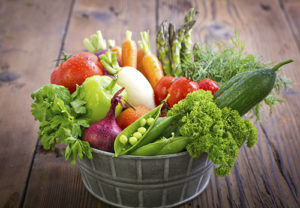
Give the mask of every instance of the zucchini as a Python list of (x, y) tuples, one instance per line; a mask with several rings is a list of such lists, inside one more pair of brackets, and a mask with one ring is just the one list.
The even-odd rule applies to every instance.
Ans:
[(249, 71), (238, 74), (232, 78), (222, 86), (214, 95), (215, 101), (219, 108), (227, 107), (238, 111), (241, 116), (248, 112), (252, 108), (264, 99), (273, 89), (276, 77), (276, 71), (283, 65), (293, 62), (291, 59), (280, 63), (276, 65), (272, 68), (264, 69), (258, 69), (253, 71)]

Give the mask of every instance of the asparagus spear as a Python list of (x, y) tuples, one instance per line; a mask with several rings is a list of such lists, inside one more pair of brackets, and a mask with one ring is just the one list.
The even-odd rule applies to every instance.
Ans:
[(170, 54), (169, 35), (169, 24), (167, 20), (164, 20), (161, 24), (158, 31), (156, 38), (156, 43), (159, 56), (160, 61), (161, 60), (163, 67), (164, 73), (167, 75), (171, 75), (171, 67)]
[(175, 33), (172, 43), (172, 70), (173, 72), (171, 73), (175, 74), (175, 71), (178, 66), (179, 66), (180, 62), (180, 56), (181, 42), (179, 40), (179, 33)]
[(172, 43), (172, 66), (173, 74), (179, 76), (181, 72), (180, 68), (181, 58), (182, 43), (185, 37), (187, 31), (191, 30), (191, 29), (195, 23), (195, 20), (191, 20), (193, 21), (190, 21), (181, 26), (176, 32), (175, 36)]
[(186, 15), (184, 19), (184, 24), (176, 31), (174, 25), (166, 20), (163, 21), (159, 28), (156, 39), (156, 44), (159, 56), (160, 59), (163, 65), (164, 73), (167, 75), (173, 75), (180, 76), (181, 72), (180, 68), (181, 60), (187, 56), (193, 57), (192, 56), (191, 30), (195, 22), (196, 17), (198, 12), (193, 9), (191, 9)]
[[(181, 53), (182, 58), (192, 58), (192, 44), (191, 35), (192, 29), (190, 29), (185, 32), (185, 36), (182, 42), (182, 48), (180, 53)], [(194, 21), (197, 19), (198, 12), (193, 8), (189, 10), (184, 19), (185, 24), (186, 23)]]

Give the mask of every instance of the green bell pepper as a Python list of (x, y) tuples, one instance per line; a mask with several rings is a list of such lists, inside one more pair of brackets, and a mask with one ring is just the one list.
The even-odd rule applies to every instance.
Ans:
[[(99, 76), (98, 75), (87, 78), (81, 86), (77, 88), (79, 96), (86, 102), (86, 106), (88, 110), (88, 117), (90, 124), (101, 120), (105, 117), (109, 110), (111, 105), (111, 100), (113, 96), (117, 91), (122, 88), (116, 83), (116, 79), (113, 79), (107, 76)], [(119, 103), (116, 108), (115, 115), (116, 117), (121, 113), (122, 107)], [(125, 99), (127, 99), (127, 93), (125, 89), (120, 95)]]

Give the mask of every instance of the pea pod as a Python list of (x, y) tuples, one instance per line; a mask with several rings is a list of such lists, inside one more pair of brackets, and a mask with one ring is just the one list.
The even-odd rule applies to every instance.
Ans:
[(138, 148), (148, 144), (164, 136), (167, 137), (171, 136), (171, 133), (177, 131), (178, 127), (176, 124), (179, 119), (180, 119), (179, 115), (175, 115), (177, 116), (163, 117), (159, 117), (156, 121), (153, 127), (149, 132), (145, 134), (144, 138), (133, 148), (130, 150), (132, 151)]
[(152, 156), (157, 154), (167, 145), (171, 142), (172, 138), (170, 139), (162, 138), (164, 139), (161, 139), (152, 143), (150, 143), (134, 150), (135, 151), (130, 152), (130, 155), (143, 156)]
[(183, 151), (187, 145), (188, 144), (194, 139), (191, 137), (175, 137), (171, 142), (166, 145), (161, 149), (160, 150), (156, 155), (165, 155), (178, 153)]
[[(144, 139), (144, 138), (154, 125), (159, 116), (161, 111), (162, 105), (159, 105), (159, 106), (155, 108), (138, 119), (133, 123), (123, 130), (116, 138), (114, 144), (114, 149), (115, 153), (114, 156), (124, 155), (128, 152), (134, 150), (139, 143), (141, 143)], [(144, 126), (146, 128), (146, 132), (133, 144), (127, 142), (127, 143), (120, 141), (120, 139), (123, 135), (127, 137), (128, 138), (132, 137), (134, 133), (138, 131), (138, 129), (144, 125), (140, 125), (146, 120), (151, 118), (155, 119), (152, 121), (154, 122), (148, 122), (148, 124)]]

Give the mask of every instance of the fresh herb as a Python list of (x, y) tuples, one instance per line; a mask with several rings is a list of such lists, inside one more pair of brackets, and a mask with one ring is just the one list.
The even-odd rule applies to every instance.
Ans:
[(89, 143), (80, 139), (85, 128), (89, 127), (89, 123), (85, 115), (88, 112), (85, 108), (85, 101), (80, 100), (78, 96), (71, 96), (71, 95), (68, 89), (62, 86), (52, 84), (50, 85), (46, 85), (41, 88), (32, 94), (31, 96), (34, 101), (32, 105), (32, 109), (31, 111), (36, 120), (40, 121), (39, 134), (39, 139), (42, 143), (44, 149), (48, 150), (50, 149), (55, 150), (55, 145), (64, 142), (67, 146), (64, 155), (66, 160), (70, 159), (72, 165), (76, 164), (76, 160), (77, 156), (81, 159), (86, 156), (91, 159), (92, 157), (92, 149), (89, 144)]
[[(210, 45), (205, 46), (199, 43), (195, 44), (193, 50), (193, 59), (183, 59), (180, 67), (182, 72), (180, 75), (198, 82), (205, 78), (210, 78), (217, 82), (222, 86), (222, 84), (228, 81), (237, 74), (247, 71), (252, 71), (257, 69), (270, 67), (271, 63), (262, 61), (260, 56), (255, 55), (244, 52), (244, 46), (237, 33), (232, 40), (232, 44), (217, 43), (217, 47)], [(270, 108), (271, 113), (274, 106), (284, 100), (278, 97), (280, 90), (288, 87), (290, 83), (290, 79), (278, 75), (276, 79), (273, 91), (263, 100)], [(257, 105), (251, 112), (259, 120), (262, 105)]]
[(253, 147), (257, 140), (257, 130), (249, 120), (242, 119), (237, 111), (226, 108), (220, 109), (213, 101), (213, 96), (210, 91), (198, 90), (188, 94), (186, 98), (178, 103), (168, 112), (167, 116), (181, 115), (182, 117), (181, 122), (178, 124), (180, 128), (180, 135), (193, 138), (192, 142), (187, 145), (187, 150), (192, 157), (197, 157), (203, 153), (207, 153), (209, 159), (218, 166), (215, 170), (217, 175), (222, 176), (228, 175), (235, 162), (235, 159), (238, 155), (240, 147), (247, 141), (247, 147)]

